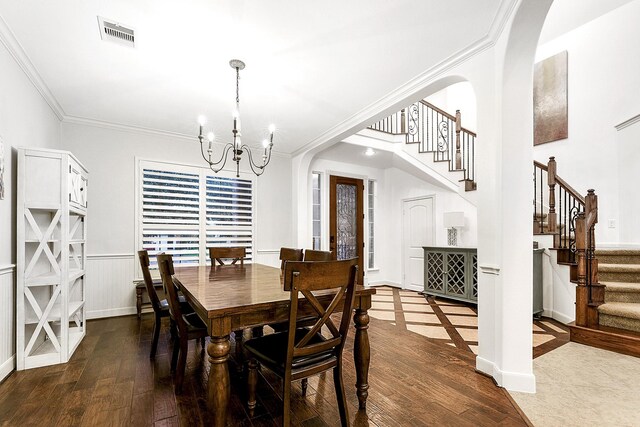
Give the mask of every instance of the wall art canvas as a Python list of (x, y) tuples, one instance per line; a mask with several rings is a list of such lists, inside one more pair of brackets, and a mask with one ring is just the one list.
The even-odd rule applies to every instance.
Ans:
[(534, 105), (534, 145), (560, 140), (568, 137), (568, 106), (567, 73), (567, 50), (553, 56), (535, 64), (534, 75), (533, 101)]
[(4, 147), (3, 142), (4, 141), (0, 140), (0, 200), (4, 200), (4, 192), (5, 194), (4, 188), (5, 184), (4, 183), (4, 172), (5, 168), (4, 151)]

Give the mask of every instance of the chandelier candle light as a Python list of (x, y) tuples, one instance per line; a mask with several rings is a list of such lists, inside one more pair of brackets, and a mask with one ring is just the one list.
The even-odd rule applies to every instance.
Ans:
[(213, 149), (212, 147), (215, 137), (213, 132), (207, 133), (208, 147), (205, 155), (203, 129), (206, 120), (204, 116), (199, 116), (199, 133), (198, 137), (201, 147), (201, 154), (213, 172), (217, 173), (224, 168), (230, 151), (234, 152), (232, 159), (236, 164), (236, 176), (239, 177), (239, 166), (242, 153), (246, 151), (251, 169), (255, 175), (260, 176), (270, 161), (275, 127), (273, 124), (269, 126), (269, 138), (263, 140), (263, 145), (264, 151), (262, 157), (262, 164), (255, 163), (249, 146), (242, 144), (241, 137), (240, 105), (239, 96), (239, 72), (245, 68), (245, 63), (240, 60), (234, 59), (229, 62), (230, 66), (236, 70), (236, 108), (233, 113), (233, 143), (229, 143), (225, 144), (221, 157), (216, 161), (212, 160)]

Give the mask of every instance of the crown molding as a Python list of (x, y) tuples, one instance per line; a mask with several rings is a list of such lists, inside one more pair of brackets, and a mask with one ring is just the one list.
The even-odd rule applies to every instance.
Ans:
[(23, 48), (9, 27), (0, 15), (0, 40), (31, 82), (60, 121), (65, 117), (65, 112), (52, 93), (38, 72)]
[(363, 122), (370, 119), (381, 112), (394, 106), (422, 90), (445, 73), (484, 51), (494, 46), (501, 35), (520, 0), (502, 0), (492, 23), (486, 34), (475, 42), (460, 50), (445, 59), (407, 82), (348, 118), (334, 126), (292, 153), (293, 157), (303, 154), (330, 141), (336, 141), (343, 137), (345, 132), (355, 133), (361, 127)]
[[(77, 116), (65, 115), (61, 122), (64, 123), (93, 127), (124, 132), (144, 134), (164, 137), (168, 138), (184, 140), (189, 142), (193, 142), (197, 140), (196, 134), (191, 134), (193, 135), (164, 130), (124, 124), (99, 120)], [(291, 158), (291, 154), (274, 150), (273, 150), (271, 155), (287, 158)], [(222, 144), (220, 141), (218, 144)]]
[(617, 125), (615, 125), (615, 130), (620, 131), (627, 127), (628, 127), (638, 122), (640, 122), (640, 114), (637, 115), (625, 121), (620, 123)]

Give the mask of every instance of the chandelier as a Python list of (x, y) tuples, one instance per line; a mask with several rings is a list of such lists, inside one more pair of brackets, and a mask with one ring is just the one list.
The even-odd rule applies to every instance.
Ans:
[(232, 159), (236, 164), (236, 176), (239, 177), (239, 166), (242, 154), (246, 151), (250, 167), (255, 175), (260, 176), (270, 161), (273, 144), (273, 139), (275, 128), (273, 124), (269, 126), (269, 137), (262, 142), (264, 150), (261, 164), (255, 162), (249, 146), (242, 144), (241, 135), (240, 105), (239, 94), (239, 72), (245, 68), (245, 64), (242, 60), (233, 59), (229, 63), (232, 68), (236, 70), (236, 107), (233, 113), (233, 142), (225, 144), (220, 158), (216, 161), (212, 160), (213, 150), (213, 144), (215, 137), (213, 131), (207, 134), (208, 147), (205, 154), (204, 148), (205, 140), (203, 133), (203, 127), (206, 121), (205, 116), (200, 116), (199, 120), (199, 133), (198, 137), (201, 147), (201, 153), (204, 160), (208, 163), (210, 168), (213, 172), (217, 173), (224, 168), (229, 157), (229, 153), (233, 153)]

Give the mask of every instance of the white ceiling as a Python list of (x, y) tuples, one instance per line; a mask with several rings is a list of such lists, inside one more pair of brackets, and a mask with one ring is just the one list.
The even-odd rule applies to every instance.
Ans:
[[(244, 141), (261, 141), (272, 121), (279, 127), (275, 142), (277, 151), (291, 153), (458, 51), (463, 50), (487, 35), (500, 9), (501, 0), (405, 0), (392, 2), (385, 0), (324, 0), (320, 2), (293, 0), (120, 0), (100, 1), (0, 0), (0, 13), (67, 117), (76, 117), (189, 135), (197, 133), (196, 117), (204, 113), (219, 140), (227, 140), (231, 133), (231, 113), (234, 103), (235, 76), (227, 61), (238, 57), (248, 63), (241, 75), (240, 93)], [(136, 29), (136, 48), (129, 48), (100, 40), (97, 19), (98, 14)]]

